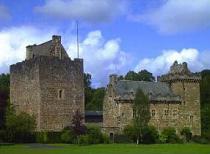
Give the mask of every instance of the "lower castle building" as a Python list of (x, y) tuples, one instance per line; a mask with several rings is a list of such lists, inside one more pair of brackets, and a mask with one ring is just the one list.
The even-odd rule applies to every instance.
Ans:
[(174, 127), (178, 133), (185, 127), (189, 127), (191, 130), (193, 135), (201, 135), (201, 128), (200, 105), (200, 83), (201, 77), (190, 72), (187, 66), (187, 63), (179, 64), (176, 61), (171, 67), (169, 72), (165, 75), (159, 76), (157, 82), (136, 81), (122, 80), (118, 80), (117, 75), (111, 75), (110, 78), (105, 97), (103, 107), (103, 131), (112, 136), (117, 133), (121, 133), (127, 125), (131, 124), (133, 117), (133, 103), (137, 89), (141, 89), (149, 99), (150, 112), (151, 116), (149, 123), (149, 125), (155, 126), (160, 132), (165, 128), (170, 127)]
[(61, 131), (65, 127), (71, 125), (73, 114), (78, 110), (84, 115), (84, 100), (83, 63), (83, 59), (78, 59), (71, 60), (61, 43), (61, 36), (53, 36), (51, 40), (46, 42), (39, 45), (32, 45), (26, 47), (26, 59), (22, 62), (10, 66), (10, 100), (15, 109), (16, 113), (25, 112), (36, 117), (36, 131)]

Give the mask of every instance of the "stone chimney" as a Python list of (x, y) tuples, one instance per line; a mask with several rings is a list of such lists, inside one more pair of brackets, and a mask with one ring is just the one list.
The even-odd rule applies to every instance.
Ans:
[(118, 80), (118, 78), (117, 74), (111, 74), (109, 77), (109, 84), (114, 85), (115, 85)]
[(61, 44), (61, 36), (57, 35), (53, 35), (52, 38), (53, 43), (57, 44)]

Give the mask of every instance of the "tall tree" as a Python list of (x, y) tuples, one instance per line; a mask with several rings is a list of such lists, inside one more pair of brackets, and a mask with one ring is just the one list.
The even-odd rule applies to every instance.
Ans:
[(0, 77), (0, 129), (4, 127), (5, 125), (5, 119), (6, 109), (7, 103), (9, 99), (9, 95), (10, 83), (10, 75), (8, 74), (1, 74)]
[(133, 115), (134, 117), (133, 122), (136, 135), (137, 141), (136, 139), (137, 144), (142, 141), (143, 131), (144, 129), (148, 127), (148, 123), (150, 119), (149, 101), (148, 97), (145, 95), (141, 89), (138, 89), (136, 93), (133, 105)]
[[(152, 82), (155, 81), (155, 76), (154, 78), (153, 74), (146, 70), (142, 70), (137, 73), (134, 71), (130, 71), (125, 75), (124, 79), (126, 80), (141, 81), (148, 81)], [(123, 79), (123, 78), (121, 75), (119, 79)]]
[(139, 80), (142, 81), (151, 81), (151, 82), (155, 81), (155, 78), (152, 73), (151, 73), (146, 70), (140, 70), (142, 71), (138, 72)]

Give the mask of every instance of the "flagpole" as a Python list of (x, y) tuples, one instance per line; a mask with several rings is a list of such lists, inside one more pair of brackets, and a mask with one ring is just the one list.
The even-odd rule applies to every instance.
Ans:
[(79, 30), (78, 21), (76, 21), (77, 33), (77, 58), (79, 58)]

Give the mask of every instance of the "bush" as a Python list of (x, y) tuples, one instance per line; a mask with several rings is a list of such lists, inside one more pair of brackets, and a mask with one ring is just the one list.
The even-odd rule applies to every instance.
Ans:
[(73, 134), (72, 130), (65, 129), (67, 130), (63, 130), (61, 134), (61, 139), (62, 143), (72, 143), (70, 144), (75, 143), (76, 138)]
[(78, 144), (81, 145), (88, 145), (89, 143), (89, 136), (87, 135), (83, 135), (79, 136)]
[(161, 136), (164, 137), (165, 137), (166, 141), (165, 139), (165, 143), (180, 143), (183, 141), (177, 136), (176, 131), (174, 128), (170, 127), (169, 128), (165, 128), (162, 133)]
[(188, 143), (192, 138), (192, 133), (190, 129), (190, 128), (185, 127), (185, 128), (182, 129), (181, 133), (182, 137), (183, 135), (185, 139)]
[(94, 126), (90, 126), (87, 128), (87, 132), (89, 144), (96, 144), (103, 143), (103, 136), (99, 127)]
[(6, 138), (5, 140), (6, 136), (6, 131), (4, 130), (0, 130), (0, 143), (2, 143), (6, 141)]
[(201, 144), (206, 144), (210, 143), (207, 138), (200, 136), (198, 136), (196, 135), (192, 137), (193, 142)]
[(110, 143), (110, 139), (108, 135), (104, 134), (102, 136), (104, 145), (105, 144), (109, 144)]
[(136, 132), (133, 126), (129, 125), (125, 127), (123, 131), (124, 135), (127, 136), (131, 141), (132, 139), (134, 143), (136, 140)]
[(120, 134), (116, 134), (114, 138), (114, 142), (117, 143), (133, 143), (133, 141), (126, 135)]
[(36, 142), (39, 143), (47, 143), (48, 141), (48, 137), (47, 132), (36, 132)]
[(143, 133), (142, 140), (144, 144), (153, 144), (158, 142), (159, 136), (158, 132), (156, 128), (152, 126), (148, 126), (150, 127), (145, 127), (147, 128), (143, 129)]

